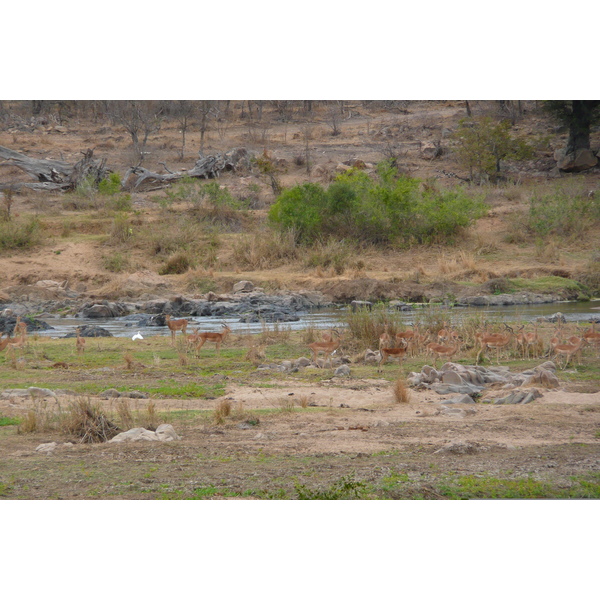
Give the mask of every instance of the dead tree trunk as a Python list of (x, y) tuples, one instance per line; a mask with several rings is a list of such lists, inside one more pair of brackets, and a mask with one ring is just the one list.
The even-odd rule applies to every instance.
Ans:
[(129, 168), (125, 176), (123, 183), (124, 188), (127, 184), (132, 174), (138, 178), (131, 184), (131, 189), (139, 188), (143, 183), (150, 184), (153, 189), (159, 189), (167, 186), (171, 183), (185, 177), (200, 178), (212, 178), (219, 177), (220, 173), (225, 170), (231, 170), (235, 171), (242, 167), (249, 168), (249, 158), (246, 148), (236, 148), (224, 154), (218, 153), (219, 154), (199, 158), (192, 169), (185, 171), (163, 174), (154, 172), (139, 166)]
[(0, 182), (0, 189), (9, 188), (15, 190), (23, 188), (54, 191), (68, 191), (74, 189), (86, 179), (93, 178), (95, 186), (112, 172), (105, 167), (106, 159), (99, 160), (93, 159), (93, 150), (89, 149), (83, 153), (83, 158), (74, 165), (61, 161), (46, 159), (35, 159), (1, 146), (0, 147), (0, 159), (4, 160), (6, 164), (20, 168), (32, 178), (38, 181), (34, 183), (25, 183), (21, 182), (6, 184)]

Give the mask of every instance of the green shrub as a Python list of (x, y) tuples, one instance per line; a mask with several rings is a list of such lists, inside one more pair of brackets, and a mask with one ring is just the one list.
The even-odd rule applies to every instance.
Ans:
[(461, 189), (439, 191), (431, 186), (422, 186), (420, 180), (399, 175), (396, 169), (388, 163), (381, 163), (375, 178), (359, 170), (353, 169), (339, 176), (327, 189), (317, 183), (308, 183), (285, 190), (277, 199), (269, 213), (269, 221), (284, 230), (295, 229), (299, 242), (308, 243), (329, 238), (350, 239), (365, 243), (389, 245), (397, 244), (406, 245), (417, 243), (448, 243), (453, 241), (462, 229), (484, 214), (484, 203), (467, 196)]
[(509, 121), (494, 122), (490, 117), (475, 119), (464, 119), (459, 122), (459, 126), (453, 138), (457, 141), (456, 154), (463, 167), (469, 170), (471, 179), (488, 180), (495, 181), (500, 171), (502, 160), (521, 160), (532, 158), (534, 154), (533, 148), (523, 141), (513, 138), (510, 133), (511, 125)]
[(38, 217), (32, 217), (24, 221), (19, 221), (13, 220), (5, 222), (0, 222), (0, 250), (22, 249), (31, 247), (40, 243), (41, 239), (41, 225)]
[(117, 215), (114, 219), (111, 227), (110, 240), (111, 244), (125, 244), (133, 237), (133, 231), (127, 217), (123, 215)]
[(103, 258), (103, 262), (104, 268), (111, 272), (118, 273), (122, 272), (126, 268), (128, 261), (126, 257), (121, 253), (117, 252)]
[(120, 211), (124, 212), (132, 210), (132, 199), (130, 194), (119, 194), (119, 195), (112, 197), (107, 204), (109, 208), (116, 211)]
[(565, 237), (572, 236), (579, 236), (600, 222), (600, 202), (593, 196), (589, 196), (586, 190), (579, 186), (575, 187), (569, 182), (565, 184), (558, 184), (551, 193), (542, 195), (535, 195), (531, 198), (529, 210), (526, 221), (528, 229), (539, 236), (546, 237), (550, 235), (556, 235)]
[(100, 194), (108, 196), (112, 196), (120, 192), (121, 188), (121, 176), (117, 173), (111, 173), (108, 178), (103, 179), (98, 185), (98, 190)]

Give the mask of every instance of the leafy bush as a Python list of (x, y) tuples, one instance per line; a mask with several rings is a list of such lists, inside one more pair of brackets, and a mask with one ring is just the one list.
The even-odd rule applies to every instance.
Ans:
[(121, 176), (117, 173), (111, 173), (108, 178), (102, 180), (98, 185), (98, 189), (99, 193), (103, 195), (112, 196), (118, 193), (121, 189)]
[(509, 121), (503, 121), (496, 123), (489, 117), (477, 119), (464, 119), (460, 121), (459, 127), (454, 136), (457, 142), (456, 153), (461, 164), (468, 170), (472, 179), (476, 177), (482, 180), (495, 180), (500, 172), (500, 162), (507, 159), (520, 160), (531, 158), (534, 154), (533, 148), (523, 141), (515, 139), (510, 134), (511, 125)]
[(19, 221), (13, 220), (6, 222), (0, 222), (0, 251), (5, 250), (29, 248), (41, 242), (41, 225), (38, 217), (32, 217), (25, 221)]
[(566, 236), (579, 236), (592, 227), (600, 223), (600, 202), (594, 196), (590, 196), (582, 187), (574, 188), (569, 184), (557, 185), (552, 193), (541, 195), (535, 195), (531, 198), (529, 210), (526, 221), (527, 228), (532, 232), (544, 237), (551, 235)]
[(431, 186), (422, 186), (418, 179), (398, 175), (398, 171), (388, 163), (378, 165), (378, 175), (372, 177), (361, 171), (353, 169), (341, 175), (327, 188), (315, 183), (308, 183), (285, 190), (278, 198), (269, 213), (270, 221), (284, 230), (294, 229), (300, 242), (307, 243), (330, 238), (342, 239), (347, 238), (365, 243), (410, 245), (416, 243), (452, 242), (462, 229), (484, 214), (484, 206), (481, 201), (471, 199), (460, 189), (440, 191)]

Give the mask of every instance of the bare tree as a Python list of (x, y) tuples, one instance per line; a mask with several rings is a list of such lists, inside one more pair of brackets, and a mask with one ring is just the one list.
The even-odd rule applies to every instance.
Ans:
[(208, 130), (211, 119), (215, 118), (218, 113), (217, 101), (204, 100), (199, 102), (198, 107), (198, 111), (200, 115), (200, 132), (201, 136), (200, 147), (200, 154), (203, 154), (204, 150), (204, 145), (205, 135)]
[(113, 121), (117, 122), (124, 127), (131, 137), (135, 153), (140, 160), (140, 165), (143, 161), (146, 147), (149, 136), (158, 132), (161, 129), (164, 107), (161, 102), (143, 101), (112, 101), (109, 110), (109, 114)]
[(183, 161), (184, 157), (186, 144), (186, 134), (190, 124), (191, 118), (192, 120), (197, 111), (197, 103), (193, 101), (182, 100), (175, 102), (174, 110), (173, 111), (181, 129), (182, 137), (182, 144), (179, 159)]

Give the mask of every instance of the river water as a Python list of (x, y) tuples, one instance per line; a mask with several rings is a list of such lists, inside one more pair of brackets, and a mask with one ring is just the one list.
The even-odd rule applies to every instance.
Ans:
[[(415, 307), (414, 311), (398, 313), (402, 321), (409, 327), (418, 316), (422, 317), (434, 310), (443, 310), (454, 325), (476, 315), (485, 315), (485, 319), (492, 321), (532, 321), (538, 317), (548, 317), (557, 312), (563, 313), (568, 321), (587, 323), (591, 318), (600, 319), (600, 299), (589, 302), (564, 302), (548, 304), (505, 306), (471, 307), (458, 307), (438, 309), (429, 306), (423, 307)], [(188, 317), (188, 333), (197, 327), (202, 331), (220, 331), (222, 322), (226, 322), (235, 334), (252, 334), (262, 332), (264, 328), (272, 329), (277, 326), (281, 329), (301, 330), (311, 326), (317, 329), (324, 329), (338, 325), (350, 307), (345, 307), (321, 309), (307, 313), (299, 313), (300, 321), (280, 324), (238, 323), (239, 317)], [(75, 331), (76, 326), (87, 325), (96, 325), (107, 330), (117, 337), (130, 337), (139, 331), (142, 336), (169, 335), (168, 327), (140, 327), (136, 324), (142, 315), (136, 314), (125, 317), (108, 319), (54, 318), (43, 318), (54, 329), (38, 332), (39, 335), (58, 338)]]

